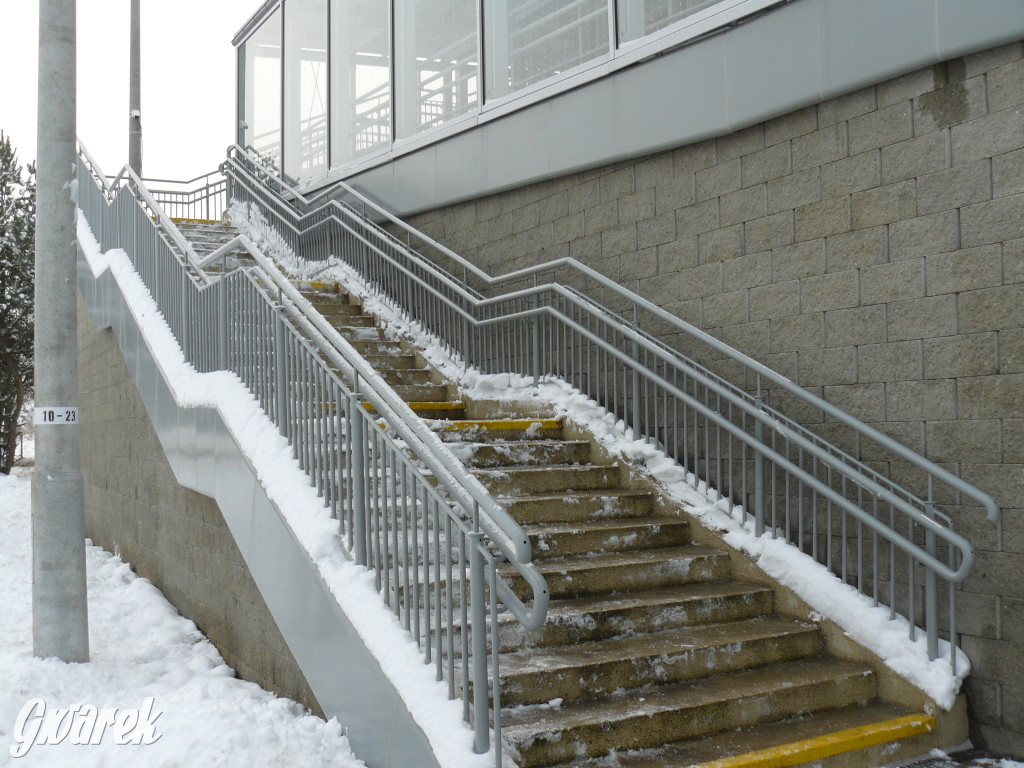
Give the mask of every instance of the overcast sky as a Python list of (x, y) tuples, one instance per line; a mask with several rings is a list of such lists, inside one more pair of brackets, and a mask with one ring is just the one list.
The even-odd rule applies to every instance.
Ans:
[[(212, 170), (224, 159), (226, 147), (234, 140), (235, 62), (231, 39), (263, 0), (141, 0), (143, 167), (145, 177), (189, 179)], [(129, 22), (129, 0), (78, 0), (77, 134), (107, 174), (114, 174), (127, 162)], [(38, 0), (0, 0), (0, 130), (10, 136), (23, 166), (35, 159), (38, 27)]]

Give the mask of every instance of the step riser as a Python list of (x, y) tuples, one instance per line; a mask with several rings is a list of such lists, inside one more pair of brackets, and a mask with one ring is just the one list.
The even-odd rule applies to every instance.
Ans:
[[(447, 387), (440, 385), (393, 384), (391, 385), (399, 397), (408, 402), (446, 402), (449, 397)], [(463, 416), (466, 409), (461, 409)]]
[[(728, 578), (731, 569), (727, 556), (713, 555), (708, 557), (686, 558), (649, 564), (639, 564), (633, 563), (588, 570), (577, 570), (570, 573), (553, 573), (545, 574), (551, 597), (557, 599), (602, 595), (633, 590), (682, 585)], [(532, 593), (519, 578), (510, 580), (516, 594), (524, 598)]]
[(498, 467), (570, 464), (583, 464), (588, 462), (590, 458), (589, 444), (581, 442), (567, 442), (548, 445), (529, 446), (524, 444), (511, 446), (480, 444), (475, 444), (462, 455), (466, 463), (475, 468), (485, 469)]
[(385, 378), (390, 370), (409, 370), (418, 368), (415, 356), (411, 354), (386, 354), (382, 355), (366, 354), (362, 355), (372, 367)]
[(387, 369), (382, 371), (378, 371), (387, 382), (393, 387), (400, 386), (429, 385), (433, 384), (429, 370), (421, 369)]
[(616, 750), (640, 749), (657, 746), (670, 741), (695, 738), (703, 735), (791, 716), (802, 712), (819, 710), (826, 702), (829, 707), (840, 707), (866, 703), (875, 696), (875, 680), (869, 676), (858, 675), (811, 685), (796, 685), (778, 690), (674, 711), (635, 715), (616, 722), (606, 722), (551, 734), (551, 740), (542, 736), (516, 746), (519, 752), (517, 763), (521, 768), (537, 768), (566, 762), (578, 756), (598, 757)]
[(487, 471), (477, 473), (478, 478), (491, 493), (496, 495), (567, 492), (571, 490), (595, 490), (610, 489), (619, 485), (618, 471), (616, 467), (593, 466), (568, 468), (552, 467), (544, 470), (508, 471)]
[(362, 312), (361, 305), (342, 302), (332, 302), (320, 303), (312, 300), (313, 307), (325, 317), (329, 318), (341, 316), (359, 316)]
[(685, 545), (691, 542), (690, 528), (687, 523), (672, 524), (669, 520), (662, 525), (625, 528), (612, 531), (573, 531), (554, 533), (530, 533), (530, 539), (535, 560), (581, 554), (589, 552), (618, 552), (635, 551)]
[(638, 688), (648, 684), (676, 683), (758, 666), (813, 656), (821, 652), (821, 642), (816, 629), (810, 629), (802, 633), (743, 641), (707, 648), (699, 648), (672, 655), (658, 655), (645, 658), (627, 659), (565, 670), (539, 672), (502, 679), (502, 706), (543, 703), (559, 698), (570, 701), (601, 696), (619, 690)]
[(485, 428), (475, 426), (465, 429), (454, 429), (438, 433), (442, 440), (454, 442), (469, 442), (513, 440), (520, 441), (533, 439), (542, 440), (553, 440), (562, 438), (562, 428), (543, 428), (528, 434), (526, 429), (505, 429)]
[[(527, 630), (517, 623), (503, 623), (499, 628), (499, 646), (501, 654), (529, 648), (543, 648), (603, 640), (627, 634), (638, 634), (708, 624), (731, 622), (769, 615), (773, 609), (773, 597), (769, 590), (761, 590), (724, 597), (703, 598), (668, 604), (645, 605), (598, 612), (581, 612), (570, 616), (551, 614), (543, 627), (537, 630)], [(459, 643), (460, 631), (456, 629), (457, 648)]]
[(509, 512), (520, 524), (543, 523), (572, 522), (619, 517), (644, 517), (653, 514), (653, 503), (650, 495), (624, 495), (611, 494), (596, 498), (579, 498), (574, 501), (521, 499), (511, 502), (508, 507)]

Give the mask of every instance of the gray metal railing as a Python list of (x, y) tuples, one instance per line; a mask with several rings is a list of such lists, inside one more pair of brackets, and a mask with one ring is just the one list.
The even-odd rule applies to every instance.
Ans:
[[(909, 618), (911, 639), (923, 624), (930, 658), (940, 655), (940, 634), (948, 640), (951, 665), (956, 669), (955, 589), (970, 572), (975, 557), (970, 543), (953, 530), (953, 520), (939, 505), (978, 506), (995, 522), (1000, 511), (993, 499), (941, 467), (768, 368), (574, 259), (561, 259), (493, 277), (342, 183), (308, 198), (279, 179), (255, 157), (234, 146), (224, 167), (231, 200), (256, 205), (297, 255), (316, 262), (336, 257), (353, 267), (382, 296), (445, 343), (450, 351), (486, 373), (513, 371), (537, 378), (550, 375), (565, 379), (625, 421), (635, 436), (655, 443), (690, 471), (694, 487), (703, 479), (731, 509), (740, 505), (760, 536), (765, 530), (800, 549), (874, 601)], [(948, 614), (940, 615), (940, 582), (948, 594)], [(661, 339), (677, 337), (675, 346)]]
[[(531, 561), (530, 541), (522, 529), (355, 350), (310, 305), (300, 292), (254, 244), (241, 236), (201, 260), (143, 184), (127, 167), (110, 184), (83, 147), (78, 168), (79, 204), (104, 249), (124, 248), (181, 346), (187, 359), (199, 372), (230, 370), (237, 374), (291, 445), (295, 456), (338, 522), (342, 542), (356, 562), (373, 570), (377, 590), (421, 648), (426, 662), (435, 665), (437, 680), (447, 680), (449, 697), (461, 696), (466, 720), (474, 725), (476, 751), (485, 752), (491, 743), (487, 692), (492, 702), (495, 763), (502, 763), (498, 653), (488, 654), (488, 647), (497, 648), (499, 606), (504, 606), (528, 629), (544, 624), (549, 596), (544, 579)], [(225, 255), (238, 245), (247, 247), (257, 266), (224, 271)], [(526, 581), (532, 593), (529, 604), (520, 599), (498, 570), (505, 563)], [(220, 262), (221, 272), (206, 271)], [(201, 200), (193, 210), (207, 211)]]
[(150, 194), (163, 212), (172, 218), (186, 218), (210, 221), (219, 220), (224, 212), (226, 180), (219, 171), (202, 175), (188, 181), (181, 181), (147, 178), (143, 180)]

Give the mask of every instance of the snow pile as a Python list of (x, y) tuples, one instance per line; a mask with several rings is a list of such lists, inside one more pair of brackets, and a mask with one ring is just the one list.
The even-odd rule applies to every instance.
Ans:
[(236, 374), (226, 372), (198, 373), (186, 362), (181, 349), (126, 254), (118, 248), (103, 254), (83, 214), (79, 213), (78, 241), (95, 277), (108, 269), (116, 280), (148, 346), (179, 406), (216, 408), (255, 469), (260, 482), (318, 568), (330, 590), (403, 699), (410, 713), (427, 737), (442, 768), (486, 768), (494, 763), (493, 755), (473, 754), (473, 731), (462, 719), (462, 700), (448, 700), (446, 683), (438, 683), (410, 636), (374, 588), (374, 574), (348, 560), (339, 540), (337, 525), (294, 458), (287, 443)]
[[(925, 635), (921, 630), (910, 640), (910, 624), (902, 616), (890, 621), (889, 608), (874, 605), (872, 600), (844, 582), (812, 558), (767, 532), (759, 538), (754, 533), (754, 525), (740, 506), (729, 510), (715, 491), (645, 440), (635, 440), (625, 423), (562, 380), (548, 379), (535, 386), (530, 378), (515, 374), (482, 374), (445, 349), (438, 339), (402, 314), (396, 305), (377, 296), (351, 267), (341, 264), (324, 269), (319, 279), (339, 281), (362, 300), (364, 309), (384, 319), (390, 334), (404, 336), (423, 351), (424, 357), (448, 379), (459, 384), (463, 398), (505, 401), (511, 408), (540, 409), (576, 423), (591, 433), (610, 454), (643, 467), (658, 482), (666, 495), (677, 500), (707, 528), (723, 533), (727, 543), (750, 556), (766, 573), (794, 591), (817, 613), (835, 622), (854, 640), (880, 657), (888, 667), (923, 691), (942, 708), (949, 711), (971, 666), (965, 654), (957, 648), (957, 673), (951, 671), (948, 642), (940, 640), (939, 658), (929, 661)], [(243, 220), (246, 212), (239, 209), (237, 221)], [(285, 255), (291, 263), (297, 260), (290, 254)]]
[[(42, 660), (32, 657), (30, 480), (26, 477), (0, 477), (0, 613), (0, 766), (96, 766), (133, 768), (139, 765), (207, 765), (359, 768), (364, 764), (353, 756), (338, 721), (324, 722), (290, 700), (279, 698), (252, 683), (236, 679), (213, 646), (188, 619), (183, 619), (149, 581), (138, 577), (119, 558), (91, 545), (87, 549), (91, 663), (69, 665), (54, 659)], [(96, 746), (77, 746), (68, 739), (57, 745), (33, 745), (25, 757), (11, 758), (17, 716), (27, 700), (42, 698), (48, 710), (91, 705), (97, 708), (141, 709), (145, 697), (154, 697), (156, 743), (149, 745), (117, 745), (108, 733)]]

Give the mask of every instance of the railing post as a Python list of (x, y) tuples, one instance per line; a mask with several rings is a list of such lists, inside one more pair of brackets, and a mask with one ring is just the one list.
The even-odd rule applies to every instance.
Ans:
[[(641, 379), (639, 369), (636, 365), (633, 366), (632, 385), (633, 392), (632, 399), (632, 430), (634, 439), (641, 439), (642, 435), (640, 425), (641, 417), (640, 383)], [(634, 361), (638, 361), (639, 357), (639, 343), (634, 339), (632, 345), (632, 357)], [(637, 329), (634, 323), (634, 331)]]
[(198, 372), (203, 372), (191, 350), (191, 331), (188, 316), (188, 290), (189, 278), (186, 270), (182, 268), (181, 273), (180, 325), (181, 331), (181, 342), (186, 361), (193, 364)]
[(468, 534), (470, 565), (472, 650), (472, 663), (475, 742), (474, 751), (478, 754), (484, 754), (489, 748), (488, 684), (487, 676), (486, 615), (484, 581), (485, 564), (482, 550), (482, 534), (475, 531)]
[(361, 406), (361, 396), (357, 389), (349, 395), (349, 422), (352, 432), (351, 447), (352, 455), (351, 459), (353, 488), (352, 492), (353, 508), (353, 531), (352, 536), (356, 564), (365, 566), (367, 562), (367, 549), (366, 532), (367, 528), (366, 481), (366, 463), (365, 458), (366, 444)]
[[(754, 501), (755, 529), (755, 536), (761, 536), (764, 532), (765, 490), (764, 454), (758, 447), (754, 449), (755, 478)], [(764, 425), (761, 419), (755, 417), (754, 436), (759, 445), (764, 445)], [(755, 404), (758, 410), (763, 412), (763, 401), (759, 393), (755, 399)]]
[[(938, 655), (938, 597), (937, 576), (930, 563), (926, 571), (925, 586), (925, 618), (929, 660), (935, 660)], [(937, 546), (935, 533), (930, 526), (925, 533), (926, 551), (932, 558), (936, 558)], [(925, 505), (925, 514), (931, 520), (935, 520), (935, 505), (930, 499)], [(955, 648), (950, 650), (955, 654)]]
[(228, 290), (226, 270), (226, 265), (224, 263), (218, 289), (218, 298), (219, 302), (218, 311), (218, 339), (219, 343), (218, 356), (218, 369), (223, 370), (229, 370), (229, 338), (228, 315)]
[(540, 342), (540, 326), (539, 315), (531, 318), (532, 330), (533, 360), (533, 384), (536, 386), (539, 382), (541, 365)]
[(287, 420), (287, 402), (286, 398), (287, 380), (287, 359), (285, 347), (284, 321), (282, 316), (281, 307), (277, 306), (275, 310), (274, 335), (276, 402), (276, 419), (279, 431), (283, 436), (288, 437)]

